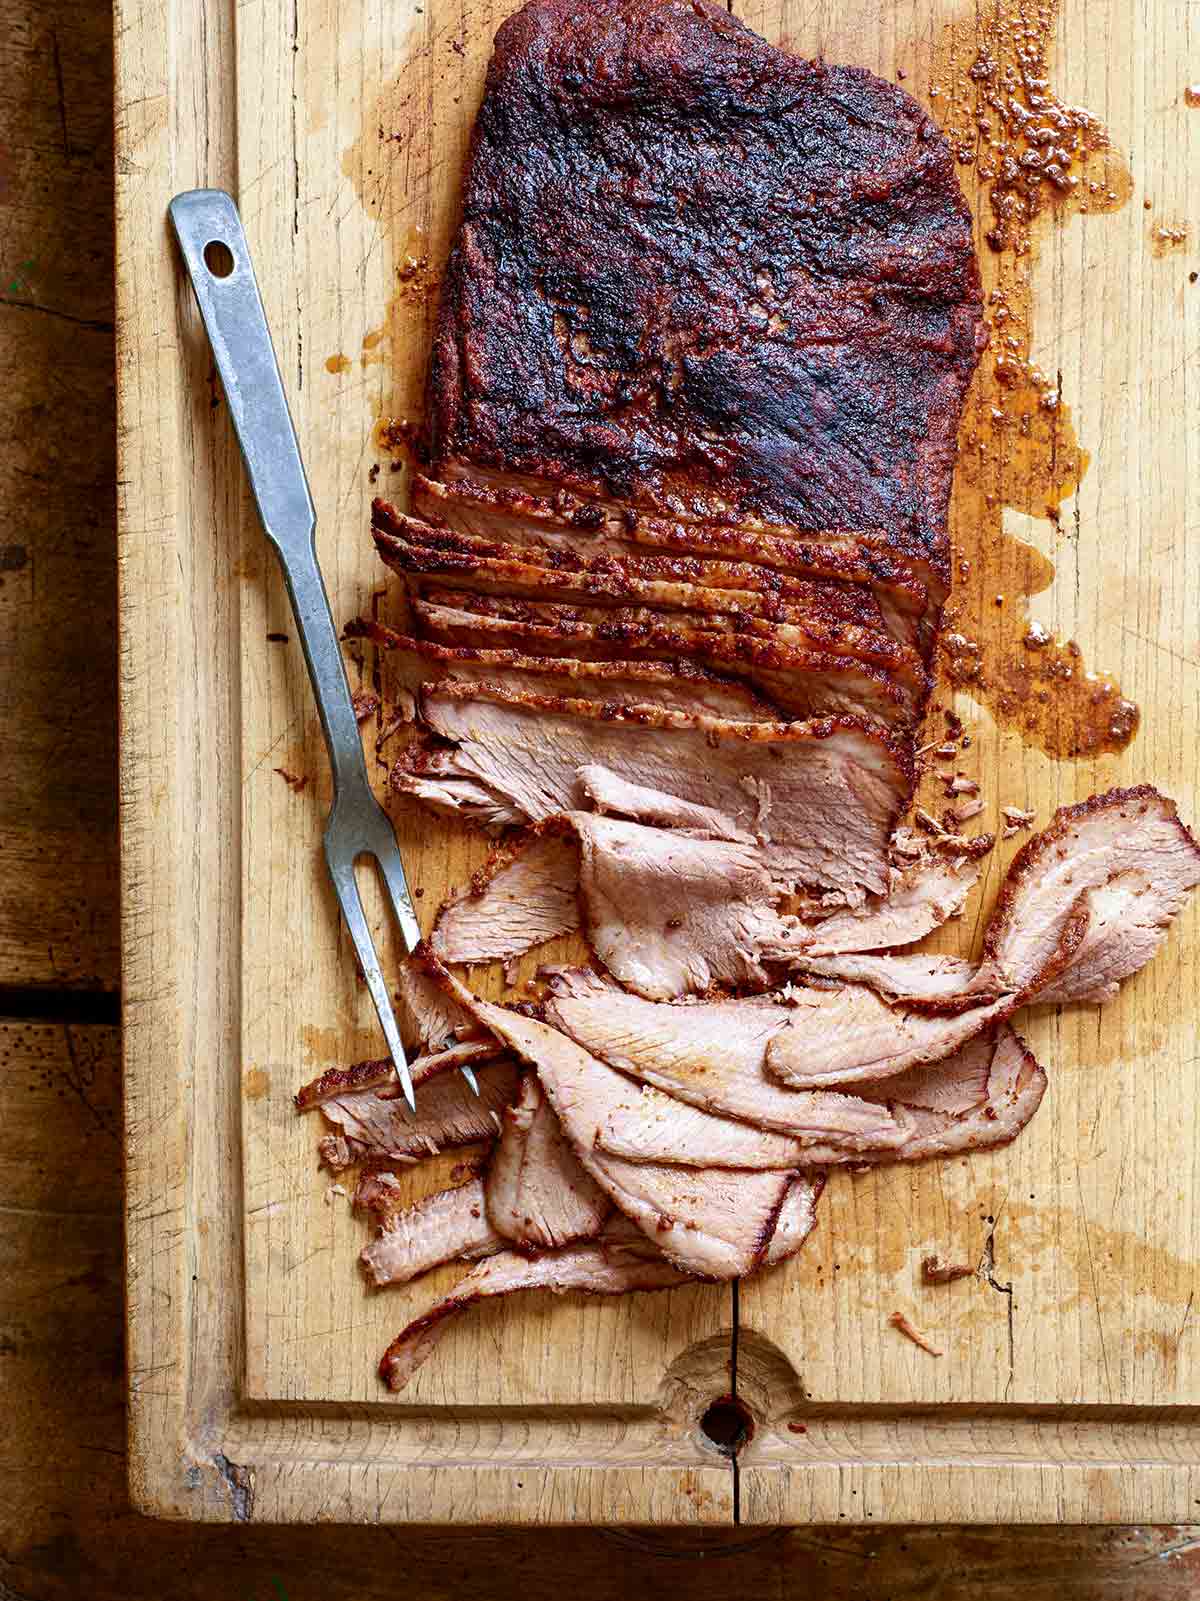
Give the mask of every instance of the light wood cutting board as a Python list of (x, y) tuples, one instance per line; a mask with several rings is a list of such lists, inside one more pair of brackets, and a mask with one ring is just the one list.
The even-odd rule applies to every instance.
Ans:
[[(383, 1393), (373, 1370), (389, 1337), (454, 1281), (448, 1269), (416, 1286), (369, 1296), (355, 1267), (365, 1228), (315, 1165), (316, 1122), (294, 1116), (293, 1090), (325, 1067), (379, 1052), (376, 1028), (335, 916), (317, 846), (329, 785), (315, 716), (276, 571), (250, 510), (197, 318), (168, 240), (164, 206), (175, 191), (208, 182), (234, 191), (249, 235), (320, 514), (320, 553), (339, 619), (368, 608), (385, 581), (366, 532), (371, 493), (402, 496), (404, 475), (376, 442), (380, 418), (417, 416), (438, 274), (452, 227), (462, 158), (494, 29), (513, 6), (488, 0), (252, 0), (235, 8), (215, 0), (118, 0), (118, 220), (124, 911), (132, 1492), (141, 1508), (172, 1517), (445, 1522), (1186, 1521), (1200, 1502), (1200, 1376), (1194, 1303), (1200, 1240), (1196, 1078), (1200, 929), (1189, 911), (1156, 962), (1110, 1007), (1038, 1015), (1024, 1031), (1052, 1078), (1046, 1105), (1012, 1149), (966, 1160), (833, 1178), (815, 1237), (795, 1264), (741, 1288), (706, 1286), (609, 1302), (520, 1298), (464, 1318), (400, 1398)], [(1064, 762), (993, 720), (988, 695), (944, 692), (974, 737), (961, 766), (981, 780), (990, 827), (1002, 802), (1050, 811), (1114, 783), (1156, 782), (1197, 818), (1200, 575), (1186, 545), (1198, 529), (1200, 302), (1193, 218), (1200, 112), (1185, 101), (1200, 55), (1171, 0), (1065, 0), (1050, 34), (1054, 90), (1107, 125), (1114, 149), (1088, 166), (1095, 201), (1040, 219), (1028, 255), (982, 253), (988, 288), (1004, 292), (1022, 348), (1059, 393), (1089, 460), (1078, 485), (1066, 411), (1035, 417), (1033, 442), (966, 437), (955, 530), (963, 562), (958, 623), (996, 664), (1015, 659), (1029, 619), (1081, 647), (1142, 709), (1141, 733), (1123, 754)], [(996, 20), (951, 0), (734, 2), (744, 21), (797, 52), (859, 63), (896, 80), (959, 127), (964, 70)], [(396, 815), (425, 918), (484, 856), (482, 841), (415, 811)], [(698, 1416), (734, 1384), (757, 1426), (735, 1469), (702, 1439)], [(967, 949), (1017, 842), (1003, 844), (945, 949)], [(933, 1253), (980, 1270), (948, 1287), (922, 1286), (921, 1258)], [(983, 430), (998, 389), (987, 357), (966, 427)], [(931, 1357), (888, 1325), (901, 1310), (945, 1353)], [(962, 177), (983, 234), (992, 222), (974, 165)], [(446, 1181), (445, 1158), (412, 1180), (415, 1194)]]

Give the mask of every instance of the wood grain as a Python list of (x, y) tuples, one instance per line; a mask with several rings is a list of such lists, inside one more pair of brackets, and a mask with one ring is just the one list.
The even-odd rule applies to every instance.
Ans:
[[(404, 480), (374, 442), (380, 417), (413, 414), (465, 137), (501, 5), (340, 4), (241, 9), (235, 39), (224, 3), (175, 10), (123, 0), (118, 33), (124, 870), (134, 1491), (139, 1504), (173, 1516), (281, 1519), (722, 1522), (735, 1513), (732, 1476), (698, 1441), (697, 1414), (729, 1382), (729, 1292), (707, 1287), (608, 1304), (513, 1302), (464, 1321), (398, 1402), (380, 1395), (371, 1371), (387, 1337), (453, 1277), (367, 1297), (354, 1270), (362, 1230), (313, 1165), (314, 1129), (291, 1114), (291, 1092), (322, 1067), (375, 1049), (369, 1002), (355, 983), (316, 851), (327, 785), (308, 689), (292, 642), (282, 588), (247, 509), (192, 309), (176, 275), (161, 219), (170, 192), (202, 181), (236, 185), (314, 485), (323, 563), (339, 617), (367, 607), (382, 578), (364, 534), (374, 466), (392, 491)], [(738, 1378), (760, 1422), (738, 1477), (743, 1521), (957, 1519), (1182, 1518), (1194, 1506), (1200, 1438), (1190, 1305), (1197, 1252), (1192, 1017), (1171, 998), (1195, 990), (1196, 919), (1188, 915), (1160, 959), (1105, 1017), (1064, 1012), (1030, 1029), (1055, 1088), (1033, 1131), (1007, 1154), (946, 1166), (835, 1180), (816, 1241), (795, 1266), (742, 1289)], [(1134, 198), (1124, 211), (1048, 225), (1030, 259), (1036, 359), (1061, 378), (1093, 465), (1058, 526), (1015, 511), (1005, 525), (1052, 560), (1059, 576), (1030, 611), (1113, 668), (1144, 709), (1144, 731), (1125, 757), (1062, 765), (993, 728), (984, 709), (959, 696), (988, 801), (1051, 807), (1128, 776), (1154, 779), (1196, 816), (1195, 584), (1180, 544), (1196, 501), (1188, 406), (1196, 322), (1186, 299), (1186, 255), (1155, 256), (1141, 199), (1151, 177), (1164, 204), (1184, 203), (1166, 153), (1187, 157), (1183, 57), (1164, 20), (1123, 0), (1064, 0), (1059, 81), (1135, 153)], [(769, 37), (896, 75), (936, 106), (935, 65), (987, 23), (938, 0), (891, 13), (789, 2), (737, 8)], [(408, 811), (397, 820), (425, 914), (482, 856), (482, 843)], [(914, 1266), (931, 1251), (964, 1257), (983, 1271), (937, 1293), (918, 1289)], [(947, 1346), (940, 1361), (915, 1350), (887, 1322), (900, 1309)], [(956, 538), (971, 540), (960, 498)]]

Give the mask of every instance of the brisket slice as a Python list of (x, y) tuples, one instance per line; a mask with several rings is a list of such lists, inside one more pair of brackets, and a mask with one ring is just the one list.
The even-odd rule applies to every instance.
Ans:
[(879, 953), (869, 952), (849, 952), (827, 957), (809, 956), (803, 951), (795, 959), (794, 966), (808, 975), (850, 985), (865, 985), (893, 1005), (917, 1011), (954, 1015), (998, 998), (1005, 991), (996, 978), (968, 960), (948, 955), (918, 953)]
[[(544, 588), (567, 600), (574, 598), (626, 605), (645, 603), (712, 614), (732, 613), (783, 621), (819, 617), (832, 627), (845, 622), (878, 629), (883, 625), (881, 610), (868, 585), (837, 578), (786, 575), (754, 563), (655, 554), (614, 552), (609, 546), (587, 555), (443, 529), (402, 514), (378, 498), (373, 504), (372, 523), (377, 547), (386, 565), (405, 548), (461, 559), (447, 564), (447, 571), (471, 575), (475, 561), (497, 564), (480, 568), (481, 590), (511, 574), (516, 582)], [(420, 570), (409, 564), (401, 569), (420, 576)]]
[(458, 1073), (442, 1073), (420, 1087), (415, 1114), (410, 1110), (397, 1085), (355, 1090), (321, 1102), (319, 1111), (335, 1132), (321, 1140), (319, 1147), (323, 1165), (335, 1172), (364, 1161), (382, 1165), (419, 1161), (443, 1148), (456, 1147), (495, 1137), (500, 1129), (500, 1114), (516, 1093), (518, 1078), (516, 1066), (509, 1057), (480, 1064), (476, 1074), (479, 1093), (475, 1094)]
[(841, 892), (851, 904), (887, 887), (887, 840), (910, 791), (911, 769), (902, 750), (882, 732), (845, 718), (792, 724), (746, 724), (631, 707), (599, 710), (594, 704), (550, 697), (516, 696), (482, 685), (455, 683), (422, 691), (422, 720), (444, 747), (409, 747), (393, 768), (392, 786), (404, 794), (416, 780), (439, 792), (447, 809), (456, 806), (455, 781), (481, 786), (530, 822), (581, 808), (586, 794), (579, 775), (582, 767), (598, 765), (685, 802), (712, 807), (763, 842), (764, 861), (780, 882), (813, 884)]
[[(915, 706), (921, 702), (931, 682), (920, 656), (874, 625), (828, 618), (790, 606), (783, 616), (756, 615), (747, 609), (735, 612), (708, 601), (718, 593), (698, 589), (681, 605), (683, 586), (673, 586), (675, 593), (652, 592), (640, 598), (605, 601), (570, 594), (553, 573), (530, 582), (478, 584), (468, 577), (455, 584), (442, 573), (419, 582), (414, 600), (472, 614), (562, 630), (563, 640), (640, 644), (657, 637), (662, 654), (704, 640), (750, 641), (762, 648), (797, 652), (780, 665), (803, 664), (804, 655), (884, 670)], [(574, 632), (581, 624), (596, 631), (590, 634)], [(423, 616), (423, 609), (414, 603), (414, 616)]]
[[(909, 725), (925, 692), (925, 681), (895, 682), (884, 669), (857, 659), (778, 642), (756, 635), (681, 624), (667, 614), (653, 613), (648, 621), (618, 620), (596, 623), (522, 606), (520, 616), (504, 616), (469, 595), (453, 595), (449, 605), (425, 599), (412, 602), (414, 621), (427, 639), (484, 657), (506, 647), (528, 656), (547, 656), (559, 661), (568, 653), (584, 663), (630, 660), (703, 665), (716, 674), (744, 680), (756, 694), (786, 716), (857, 715), (893, 728)], [(638, 691), (635, 697), (653, 702), (667, 698)]]
[(495, 1228), (510, 1241), (528, 1249), (553, 1249), (598, 1235), (612, 1207), (573, 1154), (535, 1074), (525, 1074), (517, 1101), (504, 1112), (502, 1136), (491, 1160), (486, 1183), (487, 1214)]
[(778, 933), (777, 896), (757, 846), (721, 840), (696, 839), (638, 823), (574, 812), (569, 819), (578, 839), (578, 885), (586, 935), (595, 954), (624, 987), (652, 1000), (706, 992), (715, 986), (765, 988), (769, 980), (756, 955)]
[(951, 149), (927, 114), (902, 91), (862, 70), (801, 60), (773, 48), (708, 0), (533, 0), (500, 28), (465, 173), (462, 219), (444, 279), (430, 383), (432, 453), (438, 477), (460, 460), (672, 515), (678, 511), (738, 525), (753, 517), (788, 528), (884, 528), (895, 548), (948, 570), (945, 518), (961, 402), (983, 344), (981, 298), (968, 212), (958, 188)]
[(462, 1279), (451, 1294), (409, 1325), (391, 1342), (380, 1363), (380, 1376), (391, 1391), (401, 1391), (431, 1353), (452, 1319), (483, 1299), (539, 1288), (559, 1295), (572, 1291), (593, 1294), (622, 1294), (637, 1290), (670, 1289), (690, 1281), (661, 1256), (632, 1253), (622, 1239), (575, 1245), (564, 1250), (531, 1256), (507, 1250), (479, 1264)]
[(797, 1173), (792, 1178), (777, 1220), (775, 1232), (765, 1254), (764, 1266), (774, 1266), (796, 1255), (808, 1237), (816, 1223), (816, 1208), (826, 1180), (821, 1175)]
[(598, 1146), (599, 1135), (610, 1112), (628, 1095), (628, 1080), (587, 1053), (571, 1039), (543, 1023), (480, 1001), (476, 1012), (482, 1022), (535, 1069), (565, 1135), (582, 1167), (619, 1208), (678, 1269), (704, 1278), (729, 1279), (754, 1270), (768, 1246), (790, 1181), (788, 1173), (710, 1168), (700, 1171), (662, 1164), (634, 1162), (610, 1155)]
[(1028, 841), (1011, 865), (986, 934), (984, 968), (996, 969), (1004, 982), (1018, 982), (1044, 961), (1081, 896), (1089, 911), (1088, 931), (1073, 963), (1057, 983), (1042, 987), (1043, 1000), (1107, 999), (1154, 955), (1189, 893), (1200, 883), (1200, 847), (1180, 818), (1173, 803), (1150, 786), (1112, 791), (1059, 811), (1048, 828)]
[(946, 921), (961, 914), (968, 895), (979, 878), (978, 863), (934, 857), (890, 873), (887, 894), (865, 901), (861, 906), (840, 911), (814, 925), (805, 926), (769, 954), (772, 960), (796, 960), (798, 951), (804, 963), (811, 958), (837, 956), (843, 953), (889, 950), (913, 944)]
[(433, 982), (424, 968), (410, 959), (402, 963), (397, 978), (396, 997), (400, 1005), (402, 1036), (407, 1042), (415, 1038), (426, 1051), (438, 1051), (477, 1031), (477, 1025), (471, 1015)]
[(578, 849), (573, 831), (553, 819), (496, 848), (485, 865), (473, 877), (467, 889), (448, 899), (439, 911), (430, 944), (442, 960), (451, 963), (473, 963), (512, 959), (537, 945), (580, 927)]
[(745, 844), (756, 844), (756, 835), (715, 808), (684, 800), (626, 779), (599, 764), (588, 764), (579, 769), (579, 779), (585, 794), (598, 814), (611, 814), (663, 828), (681, 831), (695, 837), (727, 840)]
[(640, 702), (686, 712), (697, 712), (744, 721), (770, 720), (781, 715), (778, 706), (756, 693), (749, 683), (715, 673), (685, 659), (583, 661), (576, 658), (526, 654), (514, 649), (445, 645), (429, 639), (415, 639), (377, 623), (359, 618), (346, 627), (346, 637), (368, 639), (381, 649), (396, 655), (415, 682), (443, 679), (487, 680), (509, 688), (604, 702)]
[[(389, 1058), (366, 1061), (345, 1068), (334, 1068), (327, 1070), (296, 1093), (294, 1099), (297, 1110), (308, 1111), (344, 1095), (394, 1086), (396, 1082), (395, 1064)], [(475, 1066), (503, 1054), (491, 1037), (459, 1042), (445, 1049), (421, 1057), (409, 1064), (412, 1084), (417, 1087), (444, 1071), (465, 1066)]]
[(486, 1256), (505, 1248), (507, 1242), (490, 1224), (485, 1203), (483, 1182), (477, 1179), (454, 1188), (436, 1193), (406, 1209), (384, 1212), (377, 1238), (359, 1254), (366, 1277), (376, 1286), (405, 1283), (438, 1266), (453, 1259)]
[(950, 1015), (931, 1015), (911, 1009), (893, 1008), (865, 986), (848, 985), (834, 990), (793, 988), (794, 1007), (783, 1027), (767, 1047), (766, 1072), (788, 1087), (809, 1089), (877, 1082), (952, 1054), (984, 1028), (1011, 1014), (1020, 1000), (1010, 994)]
[(653, 1087), (625, 1077), (620, 1098), (614, 1099), (595, 1138), (598, 1149), (629, 1161), (701, 1168), (716, 1167), (757, 1170), (788, 1170), (803, 1165), (808, 1148), (802, 1140), (707, 1112)]
[(590, 604), (602, 618), (613, 607), (646, 607), (668, 612), (694, 613), (705, 619), (730, 619), (730, 626), (752, 619), (800, 628), (811, 643), (886, 663), (905, 660), (901, 647), (883, 627), (878, 608), (865, 591), (834, 587), (834, 581), (815, 581), (807, 604), (796, 597), (780, 599), (751, 590), (715, 588), (663, 578), (649, 578), (627, 572), (558, 570), (512, 556), (492, 557), (415, 545), (375, 532), (376, 544), (386, 565), (406, 576), (484, 595), (566, 604)]
[(815, 1144), (836, 1143), (849, 1152), (902, 1142), (906, 1132), (885, 1108), (852, 1094), (787, 1090), (764, 1075), (767, 1046), (788, 1020), (789, 1006), (764, 998), (672, 1005), (650, 1002), (615, 990), (584, 993), (569, 985), (567, 993), (556, 994), (546, 1007), (546, 1018), (599, 1060), (696, 1108)]
[(431, 523), (475, 538), (531, 545), (586, 558), (598, 555), (639, 556), (659, 554), (701, 565), (737, 563), (756, 576), (755, 585), (769, 586), (789, 578), (832, 578), (868, 586), (893, 632), (902, 643), (918, 646), (927, 630), (931, 597), (926, 582), (913, 575), (912, 564), (894, 556), (881, 533), (847, 531), (793, 538), (676, 519), (661, 519), (622, 508), (580, 502), (571, 497), (543, 498), (522, 489), (464, 476), (444, 484), (416, 474), (413, 483), (413, 508)]
[[(857, 1163), (881, 1164), (960, 1154), (1007, 1144), (1023, 1130), (1039, 1107), (1047, 1086), (1046, 1074), (1008, 1023), (976, 1037), (955, 1054), (935, 1064), (907, 1072), (881, 1086), (879, 1093), (897, 1097), (890, 1103), (895, 1113), (903, 1114), (910, 1130), (901, 1145), (848, 1159)], [(806, 1162), (811, 1165), (843, 1165), (848, 1161), (844, 1150), (832, 1146), (806, 1151)]]

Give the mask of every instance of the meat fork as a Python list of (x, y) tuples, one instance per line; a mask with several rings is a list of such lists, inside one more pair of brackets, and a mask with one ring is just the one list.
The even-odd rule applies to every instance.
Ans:
[[(355, 879), (355, 864), (363, 856), (375, 859), (409, 953), (422, 938), (392, 824), (371, 790), (343, 658), (315, 548), (316, 515), (241, 221), (232, 198), (222, 190), (200, 189), (180, 194), (170, 202), (169, 212), (207, 333), (262, 524), (279, 557), (317, 703), (333, 773), (334, 800), (323, 838), (327, 866), (408, 1105), (415, 1110), (411, 1075)], [(476, 1094), (479, 1088), (469, 1067), (460, 1070)]]

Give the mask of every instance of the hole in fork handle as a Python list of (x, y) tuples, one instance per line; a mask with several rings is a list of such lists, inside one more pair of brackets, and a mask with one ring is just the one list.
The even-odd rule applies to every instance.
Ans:
[(236, 260), (230, 247), (223, 240), (213, 239), (206, 244), (203, 251), (203, 259), (211, 275), (218, 279), (225, 279), (232, 275), (236, 265)]

